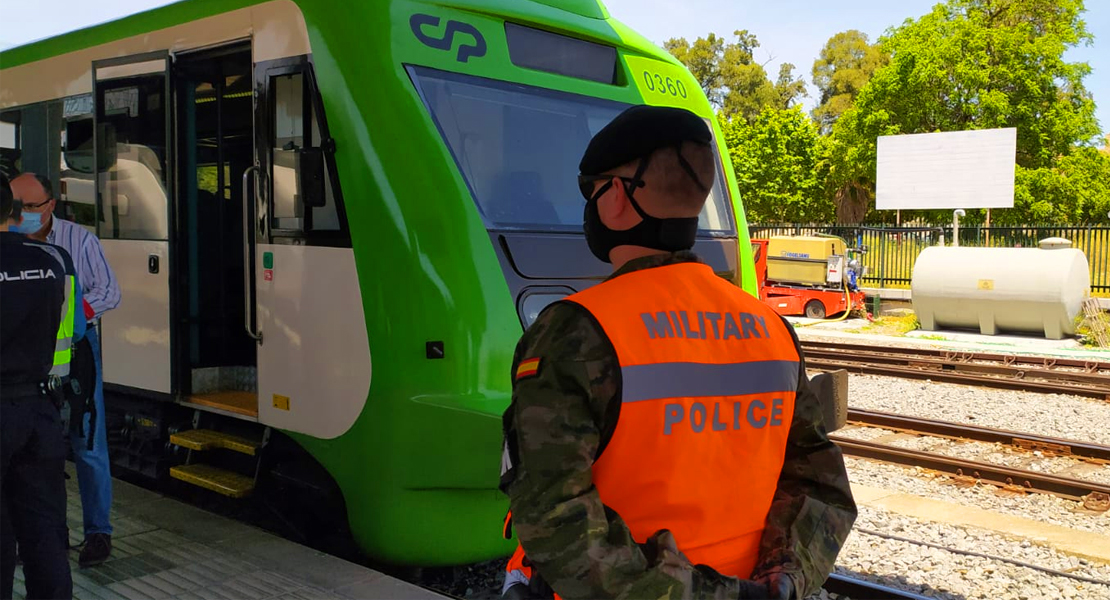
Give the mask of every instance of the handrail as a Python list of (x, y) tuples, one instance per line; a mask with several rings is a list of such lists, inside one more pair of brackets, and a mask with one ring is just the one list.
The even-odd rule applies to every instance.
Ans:
[[(252, 318), (254, 311), (254, 295), (252, 291), (252, 280), (255, 272), (250, 253), (253, 242), (254, 232), (250, 222), (250, 213), (249, 208), (251, 204), (257, 205), (255, 196), (249, 194), (250, 175), (254, 172), (256, 180), (260, 169), (257, 165), (252, 165), (245, 170), (242, 178), (243, 192), (243, 217), (244, 239), (243, 247), (244, 259), (244, 271), (245, 287), (244, 291), (245, 307), (245, 330), (251, 338), (257, 340), (261, 345), (263, 337), (261, 330), (255, 331), (252, 327)], [(257, 193), (257, 184), (254, 189)]]

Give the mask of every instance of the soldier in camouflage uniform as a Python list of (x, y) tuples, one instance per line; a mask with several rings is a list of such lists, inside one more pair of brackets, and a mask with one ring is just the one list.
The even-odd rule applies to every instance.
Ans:
[[(819, 401), (810, 390), (803, 360), (799, 362), (795, 403), (786, 443), (785, 457), (761, 537), (756, 564), (749, 579), (724, 576), (708, 566), (692, 564), (680, 550), (682, 542), (665, 529), (637, 542), (622, 517), (601, 501), (590, 471), (613, 435), (622, 405), (621, 367), (613, 343), (590, 312), (574, 302), (556, 302), (545, 309), (523, 335), (514, 354), (512, 403), (503, 418), (505, 449), (501, 484), (511, 501), (511, 525), (526, 552), (530, 581), (511, 571), (506, 583), (506, 595), (521, 598), (551, 597), (551, 589), (564, 598), (804, 598), (822, 586), (857, 515), (841, 453), (826, 435)], [(643, 226), (616, 232), (599, 223), (595, 206), (614, 176), (589, 177), (596, 173), (625, 173), (612, 167), (650, 156), (657, 166), (677, 140), (678, 168), (638, 169), (634, 177), (617, 177), (646, 209), (652, 199), (648, 190), (676, 190), (661, 177), (700, 179), (683, 157), (684, 142), (708, 140), (708, 130), (700, 119), (677, 109), (634, 107), (596, 135), (583, 159), (581, 179), (588, 202), (585, 228), (592, 251), (617, 269), (605, 282), (639, 271), (699, 261), (691, 251), (697, 220), (652, 217), (635, 205)], [(749, 510), (742, 495), (735, 500), (736, 512)], [(744, 472), (720, 473), (720, 478), (745, 478)], [(792, 328), (786, 325), (800, 358), (801, 350)], [(709, 190), (699, 182), (701, 204)]]

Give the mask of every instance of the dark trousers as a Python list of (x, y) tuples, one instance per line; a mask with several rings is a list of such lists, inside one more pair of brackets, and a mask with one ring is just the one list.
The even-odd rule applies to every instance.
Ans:
[(17, 540), (22, 561), (28, 599), (68, 599), (72, 597), (72, 582), (68, 558), (68, 536), (65, 511), (66, 500), (64, 466), (66, 443), (59, 413), (51, 401), (43, 397), (20, 399), (0, 398), (0, 498), (2, 505), (0, 526), (0, 600), (11, 600), (13, 592)]

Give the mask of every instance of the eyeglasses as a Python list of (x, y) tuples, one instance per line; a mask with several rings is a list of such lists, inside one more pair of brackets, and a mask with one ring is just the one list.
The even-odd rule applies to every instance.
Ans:
[(22, 205), (22, 209), (25, 210), (31, 209), (34, 210), (40, 208), (44, 206), (54, 199), (48, 199), (44, 201), (36, 204), (32, 204), (24, 203)]
[(630, 177), (611, 175), (579, 175), (578, 180), (580, 192), (587, 201), (591, 200), (594, 195), (594, 183), (601, 181), (611, 181), (614, 177), (624, 182), (626, 186), (630, 185), (633, 187), (644, 187), (645, 183), (641, 180)]

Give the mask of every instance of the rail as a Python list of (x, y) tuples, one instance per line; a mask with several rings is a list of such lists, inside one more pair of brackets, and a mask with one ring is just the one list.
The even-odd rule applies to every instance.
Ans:
[(970, 484), (986, 481), (1013, 492), (1033, 492), (1044, 493), (1083, 502), (1095, 511), (1110, 498), (1110, 485), (1037, 472), (978, 461), (947, 456), (868, 441), (849, 439), (832, 433), (829, 437), (849, 456), (874, 460), (905, 466), (919, 467), (949, 474)]
[(1096, 360), (1065, 359), (954, 351), (929, 348), (881, 348), (858, 344), (803, 341), (807, 368), (825, 371), (843, 369), (856, 373), (924, 380), (1042, 393), (1068, 394), (1110, 400), (1110, 363)]
[(823, 587), (826, 591), (851, 598), (853, 600), (886, 600), (893, 599), (916, 600), (926, 600), (931, 597), (869, 581), (848, 577), (833, 572), (825, 582)]
[[(878, 351), (908, 354), (925, 357), (939, 357), (949, 360), (963, 362), (975, 361), (996, 362), (1007, 365), (1028, 365), (1033, 367), (1054, 368), (1063, 367), (1081, 369), (1090, 372), (1110, 372), (1110, 361), (1091, 359), (1076, 359), (1048, 356), (993, 353), (924, 347), (917, 348), (902, 347), (900, 348), (882, 348)], [(846, 351), (861, 351), (876, 352), (876, 347), (872, 345), (841, 342), (830, 342), (802, 340), (803, 348), (834, 349)]]
[(940, 421), (877, 411), (870, 411), (850, 408), (847, 417), (848, 422), (898, 431), (926, 435), (966, 440), (1003, 444), (1029, 451), (1040, 451), (1048, 454), (1081, 458), (1110, 463), (1110, 446), (1075, 440), (1056, 438), (1000, 429)]

